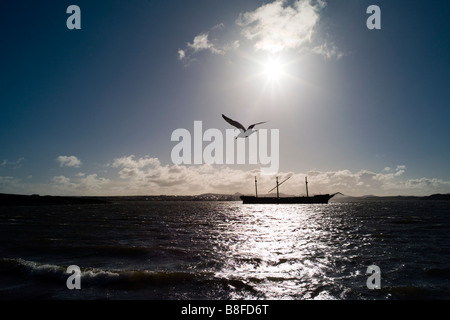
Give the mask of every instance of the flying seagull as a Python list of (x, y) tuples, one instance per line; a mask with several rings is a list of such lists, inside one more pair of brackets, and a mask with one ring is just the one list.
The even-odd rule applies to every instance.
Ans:
[(240, 134), (234, 139), (241, 138), (246, 138), (250, 136), (252, 134), (258, 130), (253, 130), (253, 128), (257, 125), (262, 124), (267, 122), (268, 121), (256, 123), (251, 125), (246, 129), (242, 124), (236, 121), (229, 118), (222, 114), (223, 119), (233, 126), (237, 128), (241, 131)]

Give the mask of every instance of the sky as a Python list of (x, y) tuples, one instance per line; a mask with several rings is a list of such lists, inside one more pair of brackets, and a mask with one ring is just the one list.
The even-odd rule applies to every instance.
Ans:
[[(387, 0), (221, 0), (164, 1), (160, 0), (58, 1), (6, 1), (0, 4), (0, 193), (68, 195), (152, 195), (163, 194), (186, 195), (206, 193), (254, 193), (254, 176), (258, 177), (259, 192), (263, 193), (275, 186), (275, 177), (293, 177), (280, 188), (284, 194), (305, 194), (304, 179), (308, 177), (310, 194), (342, 192), (347, 195), (425, 195), (450, 192), (449, 104), (450, 72), (450, 5), (449, 1)], [(264, 121), (258, 128), (279, 132), (278, 172), (264, 175), (260, 164), (210, 163), (176, 164), (171, 152), (178, 143), (171, 138), (176, 129), (186, 129), (195, 140), (194, 121), (202, 121), (203, 132), (211, 127), (224, 133), (232, 127), (222, 119), (222, 113), (246, 125)], [(380, 7), (380, 29), (368, 29), (367, 22), (374, 12), (366, 10), (371, 4)], [(72, 20), (74, 12), (66, 10), (72, 4), (80, 8), (80, 20)], [(80, 29), (68, 29), (68, 21), (79, 21)], [(210, 143), (205, 140), (200, 144), (204, 148)]]

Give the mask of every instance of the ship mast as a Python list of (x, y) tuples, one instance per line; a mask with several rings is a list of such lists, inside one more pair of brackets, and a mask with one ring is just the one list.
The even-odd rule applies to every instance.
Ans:
[(277, 191), (277, 199), (279, 199), (279, 187), (278, 189), (279, 185), (278, 180), (278, 176), (276, 177)]
[(307, 197), (309, 197), (308, 188), (308, 184), (307, 177), (305, 177), (306, 189), (306, 193)]
[(284, 180), (280, 183), (278, 181), (278, 177), (276, 177), (276, 187), (272, 188), (268, 193), (269, 193), (276, 188), (277, 190), (277, 197), (279, 200), (279, 186), (291, 178), (291, 176), (290, 176)]

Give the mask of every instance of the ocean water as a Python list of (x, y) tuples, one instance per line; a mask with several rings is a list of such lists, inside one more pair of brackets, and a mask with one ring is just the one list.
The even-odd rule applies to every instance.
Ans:
[[(329, 300), (450, 299), (450, 202), (428, 201), (412, 201), (333, 203), (326, 205), (244, 205), (239, 202), (201, 202), (120, 201), (106, 204), (0, 207), (0, 299), (69, 299), (207, 300), (301, 300), (320, 299)], [(72, 265), (79, 266), (81, 289), (68, 290), (67, 281), (71, 275), (66, 269)], [(369, 289), (367, 283), (370, 276), (366, 271), (371, 264), (379, 267), (380, 289)]]

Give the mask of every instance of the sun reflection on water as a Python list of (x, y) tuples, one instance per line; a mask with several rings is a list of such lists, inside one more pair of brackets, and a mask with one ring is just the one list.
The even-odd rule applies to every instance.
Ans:
[(323, 215), (323, 205), (253, 205), (249, 206), (240, 206), (238, 210), (232, 210), (228, 222), (222, 225), (220, 238), (224, 264), (221, 270), (214, 275), (218, 278), (224, 278), (247, 289), (243, 292), (238, 290), (232, 292), (232, 299), (250, 298), (277, 299), (333, 299), (326, 288), (333, 283), (333, 278), (328, 276), (330, 269), (334, 267), (330, 257), (335, 255), (336, 247), (333, 243), (333, 227), (330, 219)]

